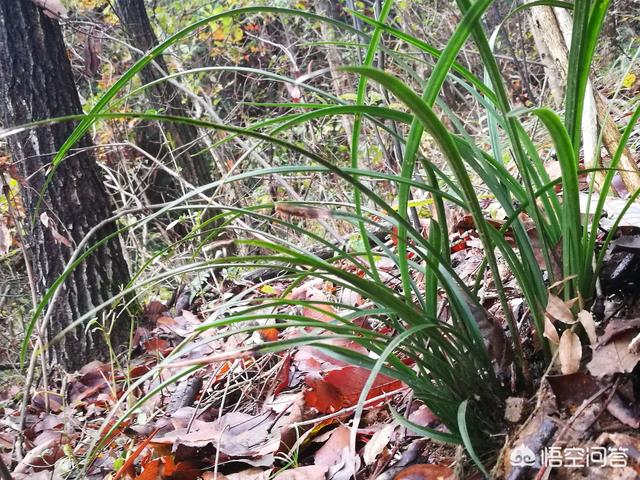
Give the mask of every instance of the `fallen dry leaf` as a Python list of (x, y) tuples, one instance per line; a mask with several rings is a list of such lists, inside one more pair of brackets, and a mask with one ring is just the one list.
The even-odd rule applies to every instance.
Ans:
[(279, 480), (325, 480), (328, 467), (324, 466), (312, 465), (314, 466), (308, 466), (295, 468), (279, 472), (275, 478)]
[(274, 419), (273, 412), (266, 412), (258, 416), (253, 416), (238, 412), (230, 412), (213, 422), (207, 422), (199, 420), (194, 421), (189, 431), (185, 428), (180, 428), (153, 440), (153, 444), (159, 444), (200, 448), (210, 445), (215, 446), (221, 452), (232, 457), (253, 457), (266, 455), (275, 452), (280, 444), (280, 433), (278, 428), (272, 428)]
[(585, 310), (581, 310), (577, 316), (579, 321), (583, 327), (588, 336), (590, 342), (593, 346), (597, 341), (596, 328), (592, 313)]
[(634, 330), (629, 330), (620, 335), (616, 335), (613, 339), (605, 344), (600, 343), (594, 348), (592, 360), (587, 365), (589, 372), (596, 377), (601, 377), (618, 373), (628, 373), (633, 370), (640, 360), (640, 355), (632, 353), (628, 348), (630, 343), (636, 334)]
[[(420, 405), (417, 409), (413, 410), (409, 415), (408, 420), (413, 423), (419, 426), (433, 428), (437, 426), (440, 423), (438, 417), (425, 405)], [(406, 434), (412, 436), (423, 436), (415, 432), (410, 429), (407, 429)]]
[[(607, 197), (604, 203), (604, 208), (606, 215), (601, 220), (601, 225), (606, 228), (619, 218), (627, 203), (626, 199)], [(619, 220), (618, 227), (635, 227), (640, 224), (640, 204), (634, 201), (624, 214)], [(590, 194), (580, 191), (579, 196), (581, 214), (589, 213), (589, 215), (593, 215), (597, 204), (599, 200), (598, 194), (594, 193)]]
[(579, 372), (568, 375), (548, 375), (546, 379), (550, 386), (555, 397), (556, 405), (561, 409), (566, 407), (579, 405), (598, 391), (600, 387), (595, 378), (585, 373)]
[(598, 340), (598, 344), (606, 344), (617, 336), (631, 331), (636, 332), (640, 330), (640, 318), (636, 318), (632, 319), (614, 319), (608, 322), (604, 333)]
[(566, 324), (572, 324), (576, 322), (570, 309), (564, 301), (557, 296), (553, 294), (548, 294), (548, 303), (546, 307), (546, 314), (554, 320), (560, 321)]
[(253, 467), (246, 470), (241, 471), (237, 473), (229, 474), (225, 476), (219, 476), (222, 474), (218, 473), (219, 477), (213, 476), (213, 472), (205, 472), (212, 474), (211, 478), (206, 478), (203, 476), (202, 480), (269, 480), (272, 476), (272, 469), (265, 470), (255, 467)]
[(46, 469), (53, 464), (64, 455), (62, 446), (65, 436), (60, 432), (52, 438), (29, 451), (12, 472), (16, 474), (23, 473), (28, 473), (35, 470)]
[(544, 321), (544, 331), (543, 336), (550, 340), (554, 345), (558, 345), (560, 343), (560, 339), (557, 331), (555, 327), (549, 318), (545, 316)]
[(563, 333), (560, 339), (558, 355), (559, 355), (560, 366), (562, 373), (566, 375), (576, 373), (580, 367), (580, 362), (582, 355), (582, 346), (579, 338), (575, 333), (568, 329), (563, 332)]
[[(308, 374), (305, 378), (305, 382), (309, 388), (305, 392), (305, 400), (307, 407), (314, 408), (321, 413), (332, 413), (343, 408), (355, 405), (370, 374), (370, 371), (361, 367), (349, 366), (332, 370), (323, 375), (316, 373)], [(402, 383), (380, 373), (376, 378), (367, 396), (368, 399), (402, 388)]]
[(340, 462), (342, 457), (341, 453), (344, 448), (349, 448), (350, 433), (350, 429), (344, 426), (338, 426), (331, 434), (328, 440), (324, 444), (316, 453), (314, 457), (314, 461), (315, 465), (330, 467)]
[(417, 464), (408, 467), (399, 472), (394, 478), (393, 480), (454, 480), (454, 471), (450, 468), (443, 465), (433, 464)]
[(40, 215), (40, 219), (44, 226), (49, 230), (55, 241), (64, 245), (68, 247), (72, 246), (71, 242), (63, 235), (59, 233), (54, 223), (45, 211)]
[[(335, 309), (330, 305), (325, 303), (311, 303), (303, 308), (302, 315), (308, 318), (324, 322), (331, 322), (335, 320), (334, 316), (336, 313)], [(327, 302), (328, 300), (327, 296), (320, 290), (316, 288), (310, 287), (307, 290), (307, 299), (311, 302)]]
[(374, 433), (370, 440), (369, 440), (365, 446), (363, 454), (363, 458), (365, 465), (369, 465), (373, 464), (378, 456), (382, 453), (389, 443), (396, 425), (389, 424), (391, 425), (386, 425), (380, 430)]

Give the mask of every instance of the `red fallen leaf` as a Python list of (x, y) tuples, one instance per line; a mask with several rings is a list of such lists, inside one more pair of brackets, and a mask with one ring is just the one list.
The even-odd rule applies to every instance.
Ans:
[(146, 363), (140, 365), (132, 366), (130, 370), (130, 377), (133, 378), (138, 378), (147, 373), (151, 370), (151, 366)]
[(162, 317), (164, 312), (168, 310), (166, 306), (162, 303), (158, 301), (152, 301), (144, 306), (142, 315), (144, 320), (150, 323), (156, 323), (158, 318)]
[[(306, 375), (305, 382), (309, 388), (304, 393), (306, 405), (317, 410), (321, 413), (332, 413), (338, 410), (355, 405), (370, 374), (370, 371), (361, 367), (349, 366), (332, 370), (323, 375), (313, 373)], [(380, 373), (376, 378), (367, 396), (368, 399), (402, 388), (402, 383)]]
[[(466, 214), (453, 226), (452, 231), (461, 231), (476, 230), (475, 223), (471, 214)], [(488, 224), (499, 230), (503, 226), (504, 222), (492, 219), (484, 219)]]
[(176, 463), (172, 454), (153, 459), (144, 465), (143, 469), (140, 475), (136, 476), (134, 480), (156, 480), (160, 479), (167, 480), (196, 480), (203, 474), (202, 469), (204, 466), (194, 461), (184, 461)]
[(280, 330), (276, 328), (270, 327), (272, 328), (267, 328), (259, 330), (259, 334), (263, 341), (268, 342), (274, 342), (278, 340), (280, 334)]
[(168, 354), (173, 348), (167, 340), (159, 338), (152, 338), (143, 343), (143, 348), (149, 353), (153, 352), (157, 352), (163, 355)]
[(452, 480), (454, 477), (454, 471), (450, 468), (442, 465), (434, 464), (417, 464), (408, 467), (402, 470), (395, 476), (393, 480)]
[(174, 318), (167, 316), (161, 316), (157, 318), (156, 323), (159, 326), (164, 325), (169, 326), (178, 325), (178, 323)]
[(282, 366), (279, 371), (276, 377), (276, 386), (273, 393), (274, 397), (283, 391), (283, 390), (289, 386), (290, 369), (292, 361), (291, 355), (288, 352), (284, 357)]
[(134, 480), (156, 480), (160, 478), (160, 463), (162, 459), (158, 458), (146, 464), (143, 469), (140, 475), (136, 476)]
[[(121, 477), (128, 471), (135, 461), (157, 433), (159, 429), (156, 429), (142, 442), (138, 446), (134, 451), (126, 460), (120, 468), (115, 474), (112, 480), (117, 480)], [(147, 477), (150, 478), (158, 478), (156, 477)]]
[(464, 250), (468, 248), (467, 242), (464, 240), (462, 240), (458, 242), (451, 246), (450, 251), (452, 253), (456, 253), (456, 252)]
[(398, 237), (398, 230), (397, 226), (393, 226), (390, 234), (390, 238), (394, 246), (397, 247), (398, 245), (399, 240)]

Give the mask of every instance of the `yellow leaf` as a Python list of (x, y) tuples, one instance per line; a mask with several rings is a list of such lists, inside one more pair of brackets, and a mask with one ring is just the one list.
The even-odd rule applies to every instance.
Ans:
[(260, 292), (265, 294), (274, 295), (278, 293), (276, 289), (273, 286), (269, 285), (265, 285), (260, 288)]
[(637, 78), (635, 74), (631, 72), (629, 72), (624, 78), (622, 83), (623, 87), (627, 88), (631, 88), (635, 83)]

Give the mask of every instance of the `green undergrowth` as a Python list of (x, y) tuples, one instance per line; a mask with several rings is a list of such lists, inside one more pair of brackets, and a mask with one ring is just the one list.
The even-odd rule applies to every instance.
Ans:
[[(567, 300), (578, 297), (578, 308), (587, 308), (594, 296), (596, 280), (611, 233), (603, 244), (598, 244), (598, 222), (623, 150), (640, 112), (633, 113), (589, 217), (580, 211), (578, 178), (585, 90), (599, 35), (610, 2), (603, 0), (532, 2), (571, 9), (574, 20), (569, 59), (570, 71), (563, 111), (556, 112), (544, 107), (513, 110), (493, 46), (481, 21), (492, 0), (456, 0), (461, 20), (442, 51), (387, 23), (395, 2), (386, 0), (375, 18), (352, 12), (364, 26), (361, 33), (348, 24), (299, 10), (262, 6), (242, 8), (205, 17), (166, 39), (127, 71), (109, 90), (103, 93), (53, 160), (56, 167), (85, 133), (105, 119), (138, 119), (183, 123), (226, 134), (220, 144), (244, 137), (266, 152), (281, 148), (299, 162), (238, 173), (196, 189), (123, 228), (119, 233), (138, 230), (170, 210), (197, 212), (208, 207), (202, 198), (222, 186), (280, 175), (314, 174), (333, 178), (352, 194), (351, 203), (283, 202), (277, 207), (291, 216), (273, 215), (273, 203), (225, 208), (217, 217), (197, 224), (189, 235), (160, 251), (140, 268), (120, 297), (133, 293), (140, 298), (166, 282), (215, 269), (274, 268), (289, 285), (280, 297), (230, 298), (210, 320), (205, 320), (198, 333), (238, 325), (206, 337), (207, 341), (260, 327), (248, 326), (258, 320), (278, 328), (307, 327), (311, 335), (257, 346), (254, 354), (265, 354), (311, 343), (335, 357), (372, 370), (369, 387), (378, 371), (402, 381), (436, 414), (448, 431), (411, 427), (439, 441), (463, 445), (481, 470), (495, 450), (502, 426), (500, 413), (506, 393), (504, 382), (508, 367), (501, 355), (510, 349), (520, 386), (531, 382), (518, 326), (502, 283), (500, 263), (507, 265), (528, 308), (530, 324), (548, 362), (551, 351), (543, 335), (545, 310), (550, 285), (561, 285), (554, 292)], [(361, 51), (362, 63), (345, 67), (343, 73), (359, 78), (354, 95), (347, 97), (303, 84), (313, 102), (271, 104), (288, 112), (242, 127), (162, 114), (121, 112), (122, 103), (150, 86), (125, 93), (125, 87), (145, 65), (201, 27), (223, 18), (243, 19), (267, 14), (328, 23), (342, 35), (344, 47)], [(471, 215), (485, 254), (475, 284), (467, 285), (451, 264), (447, 207), (455, 206)], [(349, 164), (343, 164), (291, 139), (291, 131), (302, 124), (314, 129), (315, 121), (345, 116), (351, 118)], [(333, 301), (333, 322), (323, 322), (289, 311), (292, 305), (318, 309), (317, 301), (287, 299), (287, 292), (312, 279), (332, 282), (338, 289), (356, 292), (372, 306), (365, 310)], [(471, 95), (486, 120), (484, 139), (471, 136), (439, 95), (447, 78)], [(375, 128), (403, 153), (397, 173), (383, 173), (370, 167), (362, 148)], [(486, 312), (479, 291), (490, 277), (508, 333), (502, 354), (488, 347), (500, 332)], [(534, 118), (543, 124), (561, 168), (561, 179), (550, 180), (540, 146), (528, 126)], [(407, 45), (434, 61), (427, 78), (417, 78), (399, 51), (386, 47), (383, 37)], [(486, 69), (482, 79), (456, 62), (462, 49), (473, 45)], [(490, 222), (478, 194), (479, 181), (505, 217), (500, 229)], [(45, 297), (34, 315), (28, 333), (66, 275), (98, 247), (94, 245), (82, 253)], [(239, 255), (213, 258), (205, 250), (223, 238), (233, 239)], [(424, 199), (429, 211), (427, 236), (411, 214), (413, 198)], [(322, 228), (305, 228), (320, 221), (358, 235), (361, 241), (335, 240)], [(198, 369), (197, 365), (170, 379), (117, 416), (117, 424), (163, 387)], [(295, 83), (294, 79), (256, 69), (221, 67), (260, 76), (275, 83)], [(399, 286), (387, 284), (379, 267), (382, 257), (392, 264), (399, 277)], [(366, 355), (326, 342), (333, 338), (351, 338), (371, 353)], [(394, 101), (377, 105), (366, 103), (374, 86), (386, 92)], [(164, 361), (169, 363), (197, 346), (189, 338)], [(397, 237), (397, 247), (391, 248), (374, 234), (380, 227)], [(171, 265), (171, 255), (189, 245), (190, 259)], [(374, 320), (390, 334), (357, 326), (363, 317)], [(171, 267), (151, 276), (148, 272), (158, 257)], [(322, 259), (305, 246), (324, 247), (333, 253)], [(383, 51), (389, 64), (384, 71), (372, 66)], [(391, 203), (381, 183), (392, 184), (397, 196)], [(130, 390), (158, 373), (157, 368), (131, 384)], [(110, 302), (76, 320), (83, 324)], [(206, 67), (197, 73), (214, 73), (217, 67)], [(594, 169), (587, 169), (592, 192)], [(538, 236), (534, 246), (530, 232), (533, 228)], [(632, 192), (628, 206), (639, 193)], [(290, 232), (290, 239), (277, 232)]]

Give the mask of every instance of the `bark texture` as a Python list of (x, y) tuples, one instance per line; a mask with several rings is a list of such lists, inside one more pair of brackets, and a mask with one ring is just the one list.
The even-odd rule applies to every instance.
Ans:
[[(562, 89), (566, 82), (568, 67), (568, 58), (572, 24), (570, 15), (566, 10), (544, 6), (530, 7), (533, 35), (545, 63), (545, 69), (549, 78), (554, 98), (561, 98), (563, 94)], [(614, 155), (619, 143), (621, 136), (615, 123), (609, 114), (609, 110), (606, 99), (593, 89), (591, 80), (589, 82), (586, 92), (584, 117), (582, 127), (585, 164), (589, 166), (597, 164), (606, 167), (600, 155), (595, 150), (598, 125), (603, 131), (603, 142), (610, 156)], [(620, 175), (627, 190), (633, 192), (640, 187), (640, 172), (629, 148), (625, 147), (619, 165)], [(598, 187), (602, 184), (605, 174), (599, 171), (596, 175), (596, 183)]]
[[(157, 158), (164, 157), (175, 158), (176, 166), (167, 165), (171, 168), (178, 167), (183, 178), (193, 185), (198, 186), (211, 182), (211, 156), (205, 151), (206, 147), (199, 139), (199, 132), (194, 126), (175, 123), (163, 124), (162, 127), (168, 134), (173, 151), (170, 156), (164, 146), (162, 132), (159, 125), (147, 123), (142, 125), (137, 135), (138, 145)], [(147, 14), (143, 0), (116, 0), (114, 7), (129, 40), (134, 47), (144, 52), (152, 50), (158, 43)], [(189, 116), (190, 103), (173, 84), (163, 81), (146, 90), (149, 103), (157, 110), (169, 115)], [(179, 195), (179, 185), (166, 173), (158, 171), (154, 180), (154, 186), (151, 192), (151, 201), (174, 199)], [(140, 72), (143, 83), (150, 83), (164, 77), (163, 72), (169, 72), (163, 56), (155, 57), (155, 65), (149, 65)]]
[[(43, 119), (83, 113), (58, 22), (47, 17), (29, 0), (0, 0), (0, 126), (9, 127)], [(39, 211), (27, 230), (28, 248), (38, 292), (41, 296), (63, 270), (77, 243), (97, 224), (112, 216), (112, 209), (94, 158), (90, 138), (84, 138), (73, 153), (61, 163), (43, 198)], [(50, 321), (47, 332), (50, 339), (76, 319), (118, 292), (120, 287), (128, 281), (129, 273), (119, 242), (114, 239), (86, 259), (66, 280)], [(28, 213), (27, 221), (34, 218), (35, 207), (44, 184), (46, 171), (55, 153), (75, 128), (69, 121), (29, 130), (9, 137), (9, 148), (13, 159), (26, 183), (22, 188), (23, 201)], [(75, 369), (94, 359), (108, 359), (108, 347), (101, 332), (86, 332), (83, 324), (50, 349), (53, 359), (69, 370)], [(129, 320), (121, 316), (116, 322), (110, 335), (113, 347), (126, 344), (129, 334)], [(108, 224), (92, 238), (95, 242), (114, 231), (115, 224)], [(71, 247), (55, 239), (51, 225), (70, 242)], [(43, 212), (50, 219), (49, 227), (45, 226), (40, 216)]]

